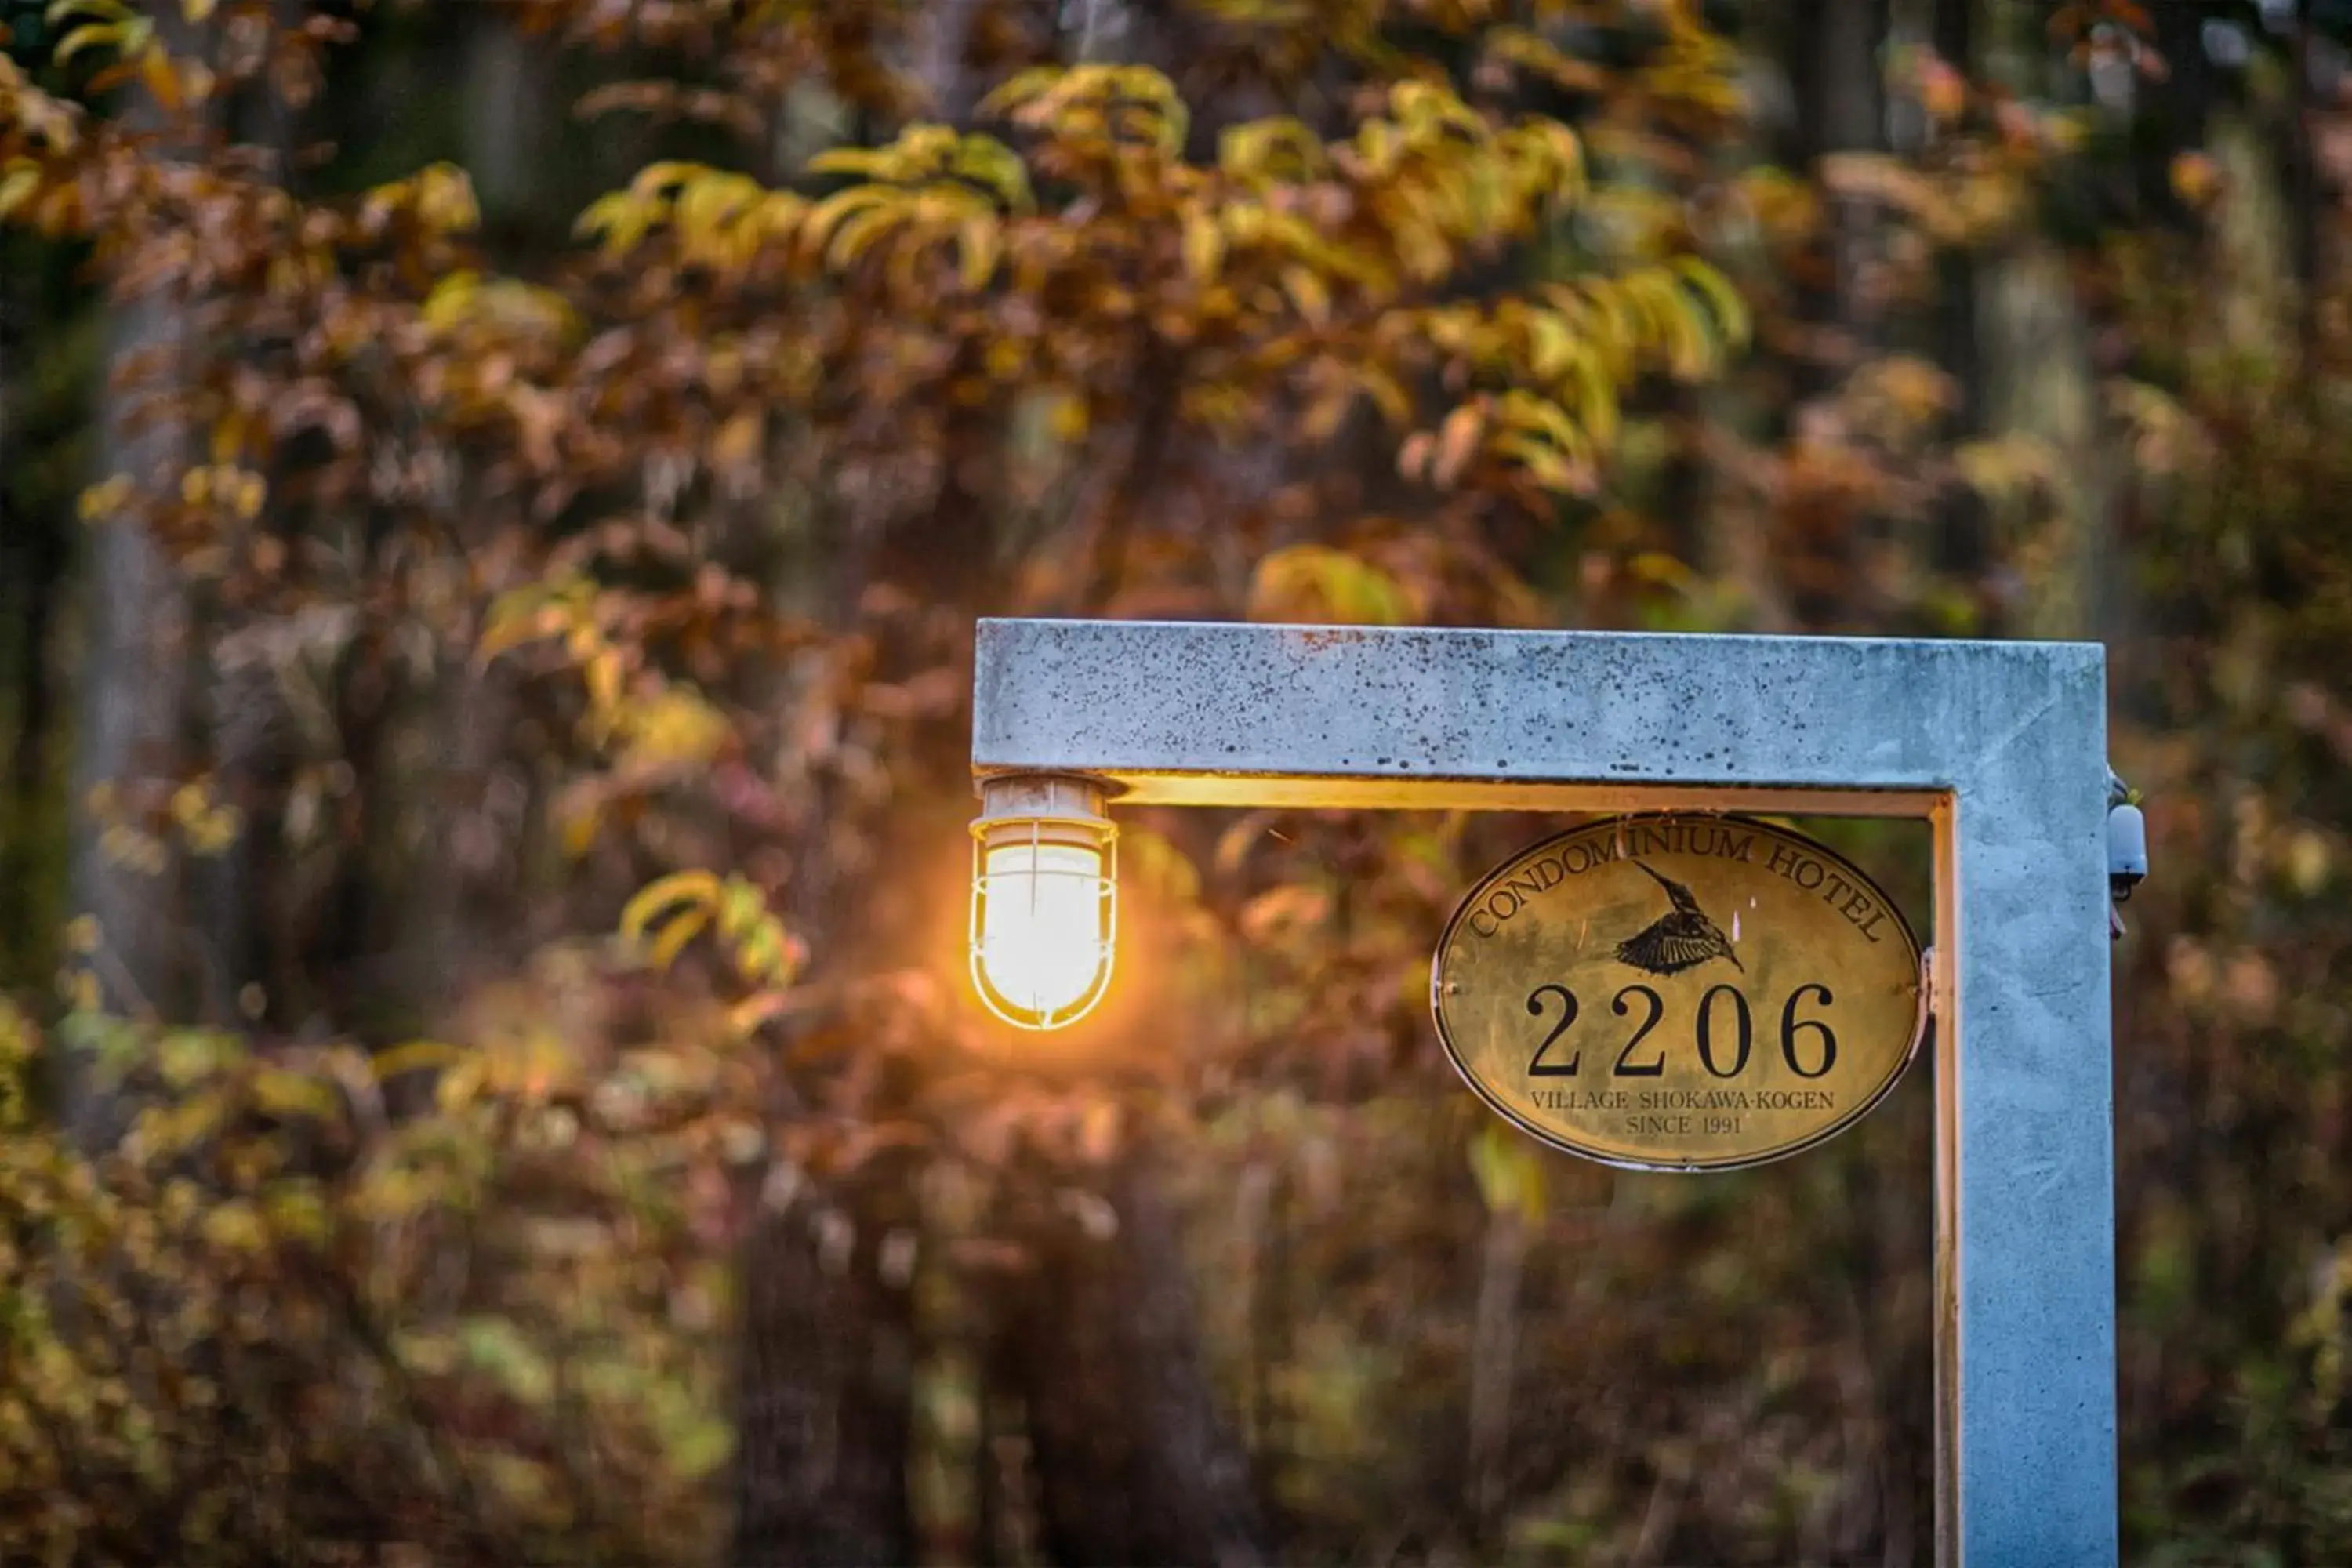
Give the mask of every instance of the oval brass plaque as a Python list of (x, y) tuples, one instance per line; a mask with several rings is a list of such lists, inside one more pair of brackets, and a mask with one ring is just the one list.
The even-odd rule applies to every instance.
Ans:
[(1915, 1054), (1924, 1027), (1919, 945), (1900, 911), (1867, 875), (1820, 843), (1759, 821), (1710, 815), (1661, 815), (1598, 821), (1530, 847), (1486, 875), (1463, 900), (1441, 939), (1433, 965), (1433, 1004), (1440, 1037), (1465, 1080), (1498, 1113), (1547, 1144), (1612, 1164), (1654, 1170), (1717, 1171), (1768, 1162), (1823, 1142), (1860, 1119), (1894, 1086)]

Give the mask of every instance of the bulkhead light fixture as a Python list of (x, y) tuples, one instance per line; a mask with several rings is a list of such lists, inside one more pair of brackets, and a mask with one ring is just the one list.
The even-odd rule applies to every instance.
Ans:
[(982, 810), (972, 825), (974, 857), (970, 927), (970, 962), (975, 987), (991, 1012), (1019, 1027), (1042, 1031), (1063, 1027), (1085, 1016), (1102, 998), (1112, 972), (1116, 931), (1116, 826), (1105, 816), (1103, 786), (1084, 778), (1025, 773), (988, 779), (981, 784)]

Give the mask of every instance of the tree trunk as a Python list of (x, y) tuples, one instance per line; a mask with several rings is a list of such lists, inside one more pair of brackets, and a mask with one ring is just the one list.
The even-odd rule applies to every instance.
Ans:
[(824, 1203), (804, 1196), (760, 1216), (747, 1252), (737, 1471), (737, 1519), (730, 1561), (739, 1568), (894, 1568), (914, 1561), (906, 1483), (914, 1349), (912, 1303), (907, 1268), (912, 1211), (904, 1173), (884, 1166)]
[[(1938, 347), (1943, 369), (1953, 377), (1958, 398), (1958, 419), (1964, 428), (1972, 427), (1981, 413), (1981, 369), (1977, 345), (1976, 271), (1967, 254), (1956, 250), (1946, 258), (1941, 268), (1942, 296), (1938, 310)], [(1975, 0), (1938, 0), (1934, 16), (1933, 45), (1937, 55), (1954, 69), (1968, 75), (1973, 67)]]
[[(1970, 437), (1982, 430), (1985, 406), (1983, 363), (1979, 343), (1981, 290), (1977, 258), (1957, 248), (1939, 260), (1940, 300), (1937, 309), (1937, 348), (1942, 369), (1951, 377), (1956, 397), (1955, 427)], [(1948, 483), (1937, 504), (1937, 531), (1930, 557), (1936, 568), (1972, 585), (1980, 585), (1993, 563), (1991, 522), (1982, 498), (1969, 485)], [(1954, 69), (1971, 74), (1974, 59), (1976, 0), (1937, 0), (1932, 37), (1936, 52)]]
[[(1793, 9), (1786, 42), (1785, 66), (1796, 110), (1788, 153), (1790, 163), (1810, 169), (1835, 154), (1883, 150), (1885, 141), (1880, 48), (1887, 35), (1887, 0), (1818, 0)], [(1860, 289), (1872, 225), (1861, 204), (1843, 200), (1832, 203), (1831, 231), (1833, 293), (1811, 300), (1819, 320), (1852, 331), (1867, 324), (1877, 311)]]
[(1199, 1344), (1195, 1309), (1176, 1217), (1161, 1191), (1150, 1150), (1137, 1147), (1108, 1172), (1103, 1197), (1076, 1197), (1043, 1171), (1025, 1172), (1034, 1207), (1023, 1229), (1036, 1267), (1009, 1296), (1004, 1334), (1030, 1418), (1045, 1541), (1053, 1560), (1065, 1564), (1192, 1564), (1242, 1568), (1268, 1561), (1246, 1459), (1214, 1401)]
[[(918, 1215), (912, 1161), (886, 1159), (867, 1165), (856, 1181), (775, 1213), (764, 1205), (743, 1252), (733, 1562), (739, 1568), (911, 1563), (915, 1539), (906, 1475), (910, 1454), (916, 1327), (908, 1281), (895, 1268), (904, 1249), (887, 1239), (898, 1231), (911, 1240)], [(960, 603), (952, 588), (984, 560), (985, 531), (961, 524), (971, 513), (958, 504), (960, 471), (949, 464), (933, 510), (887, 531), (870, 520), (852, 520), (835, 533), (809, 517), (771, 521), (769, 593), (780, 613), (802, 615), (845, 637), (855, 634), (862, 600), (877, 578), (906, 585), (928, 603)], [(833, 835), (860, 831), (854, 806), (836, 801), (833, 780), (818, 766), (799, 782), (816, 797), (808, 825), (790, 846), (793, 870), (784, 920), (830, 973), (855, 973), (877, 939), (856, 921)], [(758, 705), (791, 713), (825, 670), (775, 667)], [(770, 1108), (779, 1121), (799, 1113), (787, 1103)]]
[(2214, 91), (2214, 70), (2203, 44), (2202, 28), (2210, 18), (2205, 7), (2185, 5), (2151, 6), (2156, 47), (2166, 67), (2162, 79), (2139, 85), (2144, 100), (2134, 113), (2132, 132), (2137, 150), (2137, 193), (2141, 212), (2191, 229), (2199, 219), (2172, 186), (2172, 164), (2177, 154), (2202, 148)]
[(1472, 1514), (1480, 1539), (1490, 1541), (1502, 1520), (1507, 1489), (1510, 1413), (1518, 1335), (1518, 1305), (1530, 1236), (1524, 1209), (1515, 1202), (1488, 1209), (1481, 1247), (1482, 1263), (1473, 1333), (1469, 1425), (1469, 1462)]
[[(422, 797), (403, 811), (401, 863), (432, 869), (406, 877), (388, 991), (412, 1017), (388, 1019), (398, 1030), (436, 1024), (476, 981), (512, 956), (511, 894), (521, 870), (524, 826), (513, 803), (499, 801), (492, 786), (509, 752), (514, 693), (503, 667), (485, 668), (474, 654), (480, 627), (467, 621), (448, 628), (437, 649), (437, 668), (415, 721), (427, 735)], [(469, 18), (462, 35), (461, 107), (465, 163), (482, 203), (488, 240), (508, 256), (527, 257), (558, 242), (566, 226), (544, 179), (548, 151), (567, 118), (555, 80), (555, 54), (545, 40), (523, 37), (512, 19), (486, 10)], [(474, 559), (488, 559), (495, 528), (482, 523), (489, 508), (477, 499), (445, 519), (453, 537)], [(432, 847), (430, 855), (411, 854), (405, 844), (420, 838)]]
[[(190, 605), (173, 564), (142, 523), (118, 515), (88, 531), (87, 612), (78, 687), (77, 751), (72, 774), (71, 900), (75, 910), (96, 921), (102, 943), (94, 966), (107, 1006), (132, 1013), (170, 1013), (184, 1001), (178, 920), (182, 914), (177, 858), (168, 857), (160, 871), (131, 865), (101, 841), (101, 820), (90, 807), (94, 790), (107, 784), (121, 813), (159, 810), (175, 785), (182, 758), (192, 647)], [(134, 364), (150, 355), (168, 365), (183, 352), (184, 324), (172, 302), (149, 298), (114, 310), (109, 356), (110, 374), (101, 418), (101, 471), (128, 476), (142, 489), (165, 489), (180, 458), (178, 433), (168, 422), (135, 430), (128, 414)], [(63, 1088), (67, 1120), (78, 1132), (94, 1133), (102, 1109), (79, 1074), (71, 1074)]]
[(1933, 1132), (1924, 1091), (1895, 1095), (1876, 1113), (1878, 1131), (1847, 1165), (1845, 1214), (1856, 1365), (1868, 1409), (1871, 1475), (1854, 1477), (1857, 1522), (1862, 1528), (1856, 1549), (1874, 1544), (1882, 1568), (1913, 1568), (1931, 1558), (1934, 1348), (1932, 1321), (1933, 1197), (1926, 1151)]
[(967, 60), (974, 26), (984, 9), (978, 0), (938, 0), (928, 10), (912, 64), (912, 75), (923, 90), (925, 118), (960, 128), (969, 123), (980, 97), (980, 85)]
[(2053, 502), (2009, 554), (2027, 563), (2024, 594), (2014, 631), (2025, 637), (2063, 638), (2087, 635), (2103, 621), (2108, 587), (2107, 520), (2113, 499), (2113, 477), (2105, 436), (2104, 409), (2088, 334), (2065, 256), (2039, 237), (2023, 240), (2013, 253), (1991, 263), (1985, 279), (1984, 338), (1989, 425), (1992, 431), (2030, 435), (2044, 444), (2052, 468)]
[[(95, 921), (101, 944), (92, 961), (103, 1004), (113, 1010), (146, 1016), (177, 1016), (189, 1000), (183, 862), (167, 843), (160, 867), (136, 865), (109, 845), (92, 797), (102, 784), (113, 793), (113, 812), (146, 826), (159, 821), (184, 769), (196, 647), (191, 601), (175, 566), (142, 524), (117, 514), (87, 531), (86, 612), (76, 695), (76, 751), (70, 782), (69, 888), (72, 908)], [(99, 478), (125, 477), (142, 493), (172, 494), (184, 453), (177, 410), (164, 405), (184, 374), (190, 326), (174, 299), (152, 293), (111, 308), (100, 430)], [(63, 1122), (86, 1145), (105, 1140), (112, 1110), (84, 1071), (68, 1064), (59, 1087)], [(192, 35), (173, 5), (156, 12), (159, 45), (184, 54)], [(141, 92), (123, 114), (127, 127), (150, 132), (166, 129), (156, 103)]]
[[(1837, 155), (1883, 151), (1886, 142), (1879, 52), (1888, 29), (1887, 0), (1822, 0), (1790, 9), (1783, 42), (1783, 63), (1795, 110), (1784, 147), (1784, 161), (1818, 180), (1823, 162)], [(1832, 195), (1828, 201), (1820, 249), (1793, 290), (1796, 316), (1807, 330), (1808, 350), (1790, 366), (1792, 414), (1832, 393), (1876, 351), (1885, 309), (1873, 256), (1878, 227), (1868, 202)], [(1837, 622), (1848, 605), (1846, 586), (1854, 581), (1853, 552), (1870, 522), (1842, 495), (1815, 495), (1810, 486), (1791, 486), (1780, 507), (1773, 553), (1782, 578), (1771, 598), (1788, 605), (1799, 629), (1821, 629)]]

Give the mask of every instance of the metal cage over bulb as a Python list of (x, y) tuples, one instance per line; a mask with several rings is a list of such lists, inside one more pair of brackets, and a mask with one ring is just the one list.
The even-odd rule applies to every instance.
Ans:
[(1018, 1027), (1038, 1030), (1060, 1028), (1083, 1017), (1101, 998), (1111, 976), (1116, 938), (1116, 825), (1106, 816), (1104, 787), (1087, 779), (1056, 775), (1014, 775), (986, 780), (981, 786), (982, 810), (972, 825), (974, 858), (969, 936), (971, 968), (975, 987), (991, 1012)]

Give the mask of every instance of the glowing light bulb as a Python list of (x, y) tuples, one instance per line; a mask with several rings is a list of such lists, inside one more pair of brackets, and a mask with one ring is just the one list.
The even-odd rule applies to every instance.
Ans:
[(1019, 1026), (1036, 1029), (1058, 1028), (1084, 1016), (1100, 999), (1110, 977), (1115, 938), (1114, 826), (1101, 815), (1101, 792), (1087, 781), (1055, 778), (1017, 778), (989, 782), (982, 817), (975, 823), (976, 854), (971, 933), (971, 968), (976, 988), (992, 1012)]

